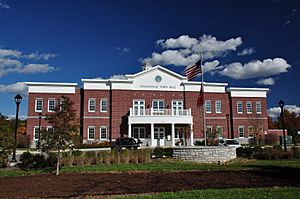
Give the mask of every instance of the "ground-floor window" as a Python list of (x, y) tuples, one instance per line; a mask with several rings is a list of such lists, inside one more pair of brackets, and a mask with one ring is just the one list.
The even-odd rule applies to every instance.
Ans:
[(217, 126), (216, 129), (217, 137), (220, 139), (222, 139), (223, 135), (223, 127), (221, 126)]
[(133, 137), (137, 139), (145, 139), (145, 127), (134, 127), (133, 130)]
[(248, 129), (248, 135), (249, 137), (253, 137), (254, 135), (254, 127), (253, 126), (249, 126)]
[(90, 126), (89, 128), (88, 126), (88, 140), (94, 140), (95, 138), (95, 127), (94, 126)]
[(240, 138), (244, 138), (244, 126), (239, 126), (238, 130), (239, 136)]
[(51, 126), (47, 126), (47, 130), (49, 133), (53, 133), (54, 132), (54, 128)]
[(33, 139), (35, 140), (39, 140), (39, 127), (37, 126), (34, 127), (34, 132)]
[(101, 127), (100, 128), (100, 140), (107, 140), (107, 136), (108, 138), (107, 133), (107, 127), (105, 126)]
[(175, 138), (179, 139), (184, 138), (184, 128), (175, 128)]

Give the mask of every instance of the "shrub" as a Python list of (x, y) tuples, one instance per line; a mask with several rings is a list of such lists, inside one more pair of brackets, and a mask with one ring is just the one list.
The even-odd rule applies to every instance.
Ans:
[(171, 157), (172, 157), (173, 151), (173, 149), (171, 148), (166, 148), (156, 147), (153, 152), (153, 154), (156, 158)]
[(1, 151), (0, 154), (0, 168), (2, 168), (6, 167), (9, 161), (8, 158), (8, 151)]
[(89, 143), (80, 144), (79, 148), (100, 148), (111, 147), (111, 144), (107, 141), (99, 143), (93, 143), (87, 144)]
[(72, 154), (74, 157), (74, 165), (80, 166), (84, 166), (84, 156), (82, 151), (73, 151)]
[(121, 160), (120, 162), (120, 152), (117, 150), (113, 149), (112, 151), (111, 149), (110, 158), (110, 163), (120, 164)]
[(18, 134), (17, 137), (17, 147), (20, 148), (28, 148), (29, 146), (30, 140), (29, 142), (29, 137), (28, 135)]
[(200, 141), (199, 140), (195, 141), (194, 145), (197, 146), (204, 146), (205, 144), (204, 140)]
[(297, 147), (292, 147), (291, 150), (292, 148), (293, 158), (298, 159), (300, 158), (300, 149)]
[(87, 151), (85, 152), (84, 153), (84, 165), (92, 165), (96, 164), (96, 152), (94, 151)]
[(44, 155), (40, 154), (36, 154), (34, 155), (29, 152), (25, 152), (20, 156), (20, 160), (22, 163), (20, 165), (21, 169), (41, 169), (45, 168), (49, 166), (51, 166), (47, 160)]
[(130, 151), (127, 149), (123, 150), (121, 150), (120, 153), (120, 159), (121, 163), (125, 163), (126, 164), (130, 162)]

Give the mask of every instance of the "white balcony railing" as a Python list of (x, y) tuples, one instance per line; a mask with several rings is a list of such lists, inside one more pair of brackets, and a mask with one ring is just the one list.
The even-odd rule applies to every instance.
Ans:
[(159, 110), (147, 109), (139, 109), (135, 110), (132, 108), (130, 108), (130, 116), (191, 116), (191, 109), (178, 110), (168, 109)]

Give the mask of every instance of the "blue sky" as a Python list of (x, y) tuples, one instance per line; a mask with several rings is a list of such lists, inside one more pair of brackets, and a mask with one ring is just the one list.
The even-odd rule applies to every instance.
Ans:
[(296, 0), (261, 0), (239, 1), (222, 0), (194, 1), (190, 0), (174, 1), (164, 0), (140, 1), (130, 0), (126, 1), (70, 0), (0, 0), (0, 113), (7, 115), (15, 115), (15, 106), (13, 98), (19, 91), (25, 98), (21, 105), (21, 115), (25, 116), (27, 112), (26, 88), (24, 81), (73, 82), (80, 83), (80, 78), (122, 78), (122, 75), (139, 72), (144, 61), (149, 62), (153, 65), (159, 64), (174, 71), (183, 74), (184, 68), (198, 60), (200, 51), (204, 51), (205, 81), (210, 82), (228, 82), (231, 87), (266, 87), (271, 89), (268, 95), (268, 107), (273, 113), (278, 113), (278, 100), (283, 99), (287, 105), (287, 109), (300, 113), (300, 93), (296, 87), (300, 82), (300, 71), (299, 67), (300, 55), (300, 3)]

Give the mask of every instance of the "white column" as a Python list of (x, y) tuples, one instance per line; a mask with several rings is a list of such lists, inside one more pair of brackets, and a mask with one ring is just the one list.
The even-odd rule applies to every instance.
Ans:
[(132, 136), (131, 133), (132, 135), (131, 131), (132, 127), (131, 129), (131, 124), (128, 124), (128, 137), (132, 137)]
[(154, 147), (154, 125), (155, 124), (151, 123), (151, 146)]
[(193, 132), (193, 124), (190, 124), (190, 145), (193, 146), (194, 146), (194, 140), (193, 142), (194, 138), (193, 135), (194, 137)]
[(171, 128), (171, 142), (173, 148), (175, 145), (175, 124), (174, 123), (170, 124), (172, 125)]

